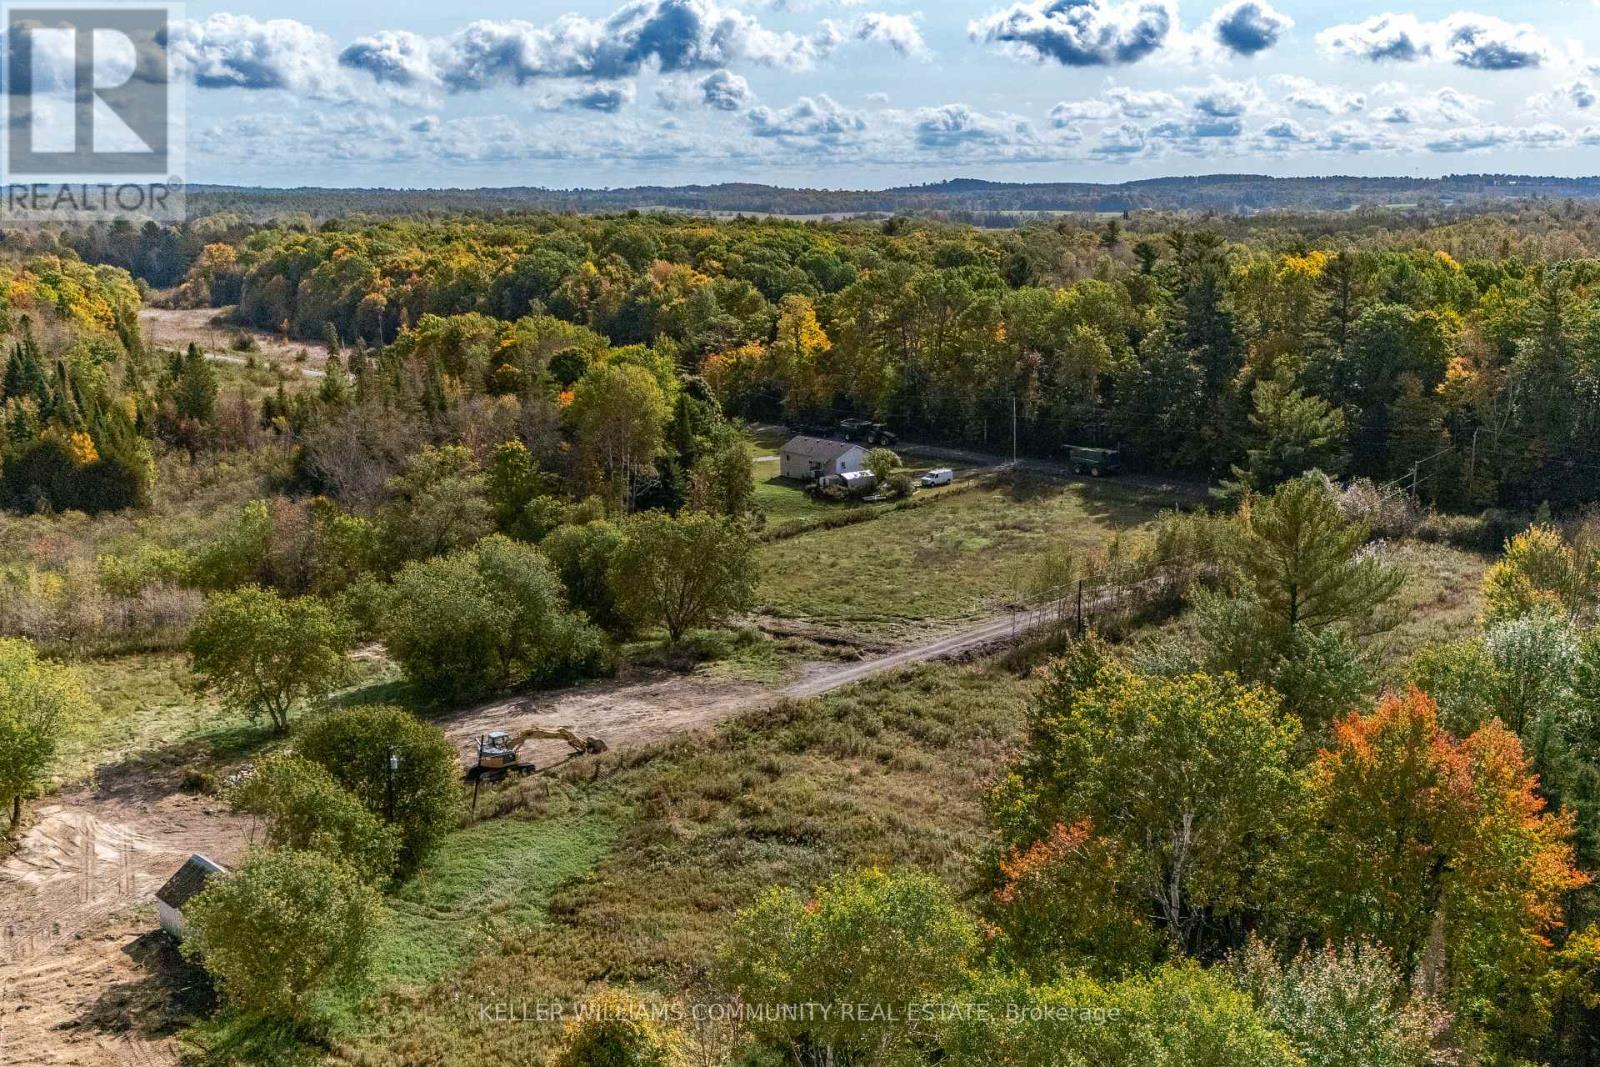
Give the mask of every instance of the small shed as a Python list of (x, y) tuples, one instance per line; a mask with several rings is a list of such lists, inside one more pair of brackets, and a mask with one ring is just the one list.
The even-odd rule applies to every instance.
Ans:
[(205, 856), (195, 853), (190, 856), (156, 893), (157, 908), (160, 926), (176, 940), (181, 940), (185, 937), (187, 929), (182, 910), (185, 904), (202, 890), (211, 876), (226, 873), (225, 869)]
[(800, 435), (791, 439), (780, 452), (780, 473), (782, 477), (804, 481), (861, 470), (867, 453), (860, 445), (843, 441)]

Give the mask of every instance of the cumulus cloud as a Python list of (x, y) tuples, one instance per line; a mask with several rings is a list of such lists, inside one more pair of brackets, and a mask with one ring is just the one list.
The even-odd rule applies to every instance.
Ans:
[(1529, 127), (1515, 128), (1497, 124), (1484, 124), (1458, 128), (1425, 143), (1430, 151), (1441, 153), (1455, 153), (1476, 151), (1513, 146), (1534, 149), (1545, 149), (1565, 146), (1571, 142), (1573, 136), (1562, 127), (1547, 123)]
[(1364, 94), (1334, 86), (1320, 84), (1308, 78), (1289, 75), (1274, 79), (1277, 86), (1284, 91), (1283, 101), (1291, 107), (1333, 115), (1359, 112), (1366, 107), (1366, 98)]
[(618, 80), (635, 76), (649, 65), (667, 74), (715, 70), (738, 60), (791, 69), (805, 69), (840, 42), (839, 30), (829, 24), (812, 36), (768, 29), (754, 17), (711, 0), (634, 0), (603, 20), (568, 14), (544, 26), (517, 20), (479, 20), (444, 38), (421, 39), (409, 34), (382, 33), (359, 39), (339, 53), (339, 63), (385, 81), (403, 84), (439, 84), (455, 91), (476, 91), (507, 84), (518, 85), (543, 78), (584, 78)]
[(1494, 16), (1460, 11), (1437, 22), (1425, 22), (1409, 14), (1380, 14), (1362, 22), (1335, 26), (1317, 35), (1318, 44), (1330, 54), (1369, 61), (1413, 62), (1432, 59), (1472, 69), (1494, 71), (1536, 68), (1550, 61), (1556, 53), (1550, 43), (1527, 24), (1513, 24)]
[(1118, 115), (1118, 108), (1110, 102), (1102, 99), (1092, 98), (1087, 100), (1058, 102), (1049, 112), (1052, 123), (1056, 128), (1065, 128), (1082, 121), (1102, 121), (1110, 119)]
[(340, 96), (349, 88), (336, 63), (334, 43), (328, 36), (292, 19), (258, 20), (249, 16), (215, 13), (202, 21), (183, 20), (172, 26), (169, 47), (175, 68), (203, 89), (231, 88), (247, 90), (280, 89), (315, 98)]
[(1232, 0), (1212, 14), (1205, 28), (1205, 35), (1228, 51), (1241, 56), (1251, 56), (1274, 46), (1284, 33), (1293, 26), (1293, 20), (1279, 12), (1263, 0)]
[(1173, 94), (1158, 90), (1145, 91), (1119, 86), (1106, 90), (1105, 98), (1117, 107), (1120, 113), (1127, 118), (1146, 118), (1182, 110), (1182, 104)]
[(1136, 125), (1129, 123), (1123, 123), (1102, 132), (1098, 141), (1091, 151), (1094, 156), (1110, 160), (1127, 159), (1138, 155), (1146, 151), (1147, 143), (1143, 131)]
[(1036, 136), (1027, 121), (1011, 117), (988, 116), (960, 102), (937, 107), (920, 109), (913, 113), (913, 130), (916, 143), (923, 148), (948, 148), (977, 143), (996, 145), (1035, 142)]
[(1208, 118), (1231, 118), (1241, 116), (1257, 108), (1264, 101), (1259, 89), (1254, 83), (1226, 82), (1218, 81), (1198, 92), (1194, 100), (1194, 109)]
[(723, 111), (738, 111), (754, 105), (755, 95), (746, 78), (722, 68), (697, 81), (696, 86), (704, 106)]
[(612, 83), (591, 83), (577, 86), (565, 93), (546, 99), (542, 105), (550, 109), (570, 109), (591, 111), (609, 114), (615, 113), (634, 100), (635, 86), (630, 82)]
[(928, 51), (915, 16), (886, 14), (881, 12), (870, 12), (862, 15), (853, 26), (852, 35), (856, 40), (885, 45), (902, 56), (926, 56)]
[(1102, 66), (1138, 62), (1161, 48), (1177, 27), (1176, 9), (1168, 0), (1024, 0), (969, 23), (968, 32), (973, 39), (995, 44), (1039, 62), (1054, 61), (1070, 67)]
[(814, 97), (800, 97), (792, 107), (776, 110), (759, 106), (748, 113), (752, 133), (757, 137), (784, 139), (801, 139), (824, 144), (836, 144), (866, 130), (867, 124), (860, 114), (844, 107), (824, 93)]

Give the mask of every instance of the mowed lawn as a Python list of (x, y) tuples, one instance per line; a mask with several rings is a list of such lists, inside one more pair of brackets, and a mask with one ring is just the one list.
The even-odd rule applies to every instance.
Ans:
[(761, 546), (758, 609), (771, 615), (808, 621), (873, 637), (894, 638), (944, 628), (996, 612), (1016, 602), (1018, 591), (1047, 548), (1061, 546), (1086, 559), (1100, 557), (1118, 536), (1127, 550), (1144, 541), (1158, 512), (1176, 502), (1169, 494), (1115, 481), (1068, 484), (1037, 479), (954, 494), (924, 506), (894, 511), (867, 522), (804, 534)]
[[(769, 432), (753, 432), (749, 435), (755, 454), (753, 469), (756, 505), (765, 517), (769, 529), (812, 522), (858, 511), (889, 510), (898, 502), (887, 501), (870, 504), (832, 501), (813, 498), (802, 483), (781, 477), (778, 455), (787, 437)], [(902, 456), (902, 469), (915, 477), (937, 467), (950, 467), (958, 472), (970, 468), (970, 464), (927, 459), (922, 457)]]

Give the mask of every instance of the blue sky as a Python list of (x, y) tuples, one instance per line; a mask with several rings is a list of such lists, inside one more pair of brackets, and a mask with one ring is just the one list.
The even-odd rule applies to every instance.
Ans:
[(263, 185), (604, 186), (742, 181), (838, 188), (880, 187), (967, 176), (1006, 180), (1123, 180), (1164, 175), (1246, 171), (1282, 174), (1600, 173), (1600, 4), (1587, 0), (1508, 5), (1309, 3), (1284, 0), (529, 0), (375, 7), (327, 0), (190, 2), (173, 46), (188, 79), (189, 180)]

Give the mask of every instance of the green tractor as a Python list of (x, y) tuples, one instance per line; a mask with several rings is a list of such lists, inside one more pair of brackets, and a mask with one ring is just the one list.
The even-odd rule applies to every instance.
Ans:
[(1120, 452), (1116, 449), (1080, 446), (1068, 446), (1068, 463), (1075, 474), (1096, 477), (1119, 474), (1121, 470)]

